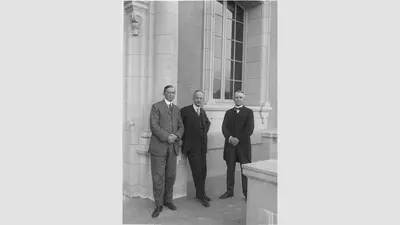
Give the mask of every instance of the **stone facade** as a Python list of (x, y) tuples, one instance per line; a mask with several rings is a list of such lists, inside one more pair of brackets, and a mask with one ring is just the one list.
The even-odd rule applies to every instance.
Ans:
[[(149, 154), (147, 154), (150, 134), (149, 119), (150, 109), (152, 104), (163, 99), (162, 92), (164, 85), (171, 84), (178, 88), (174, 103), (181, 107), (192, 103), (191, 96), (194, 90), (200, 89), (205, 91), (205, 103), (204, 107), (211, 122), (211, 126), (208, 136), (208, 176), (213, 176), (225, 174), (226, 166), (222, 158), (224, 139), (221, 130), (222, 121), (226, 110), (233, 107), (233, 100), (218, 101), (213, 98), (213, 62), (215, 47), (213, 36), (215, 28), (214, 19), (215, 5), (213, 1), (180, 2), (176, 1), (163, 2), (145, 1), (124, 1), (124, 40), (123, 44), (124, 64), (123, 76), (124, 80), (123, 151), (123, 191), (125, 195), (131, 197), (136, 196), (153, 199)], [(255, 129), (252, 137), (253, 151), (252, 162), (271, 158), (276, 159), (276, 139), (269, 136), (269, 131), (276, 130), (276, 112), (277, 95), (276, 82), (277, 78), (276, 69), (276, 2), (262, 1), (236, 1), (238, 5), (244, 9), (243, 88), (246, 94), (246, 105), (254, 111), (255, 119)], [(174, 188), (174, 198), (186, 196), (187, 181), (192, 179), (190, 169), (186, 157), (178, 156), (177, 178)]]

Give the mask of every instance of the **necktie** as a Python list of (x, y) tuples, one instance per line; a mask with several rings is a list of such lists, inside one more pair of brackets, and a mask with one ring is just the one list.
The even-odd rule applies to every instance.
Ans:
[(172, 112), (172, 102), (169, 106), (170, 111)]
[(198, 116), (200, 116), (200, 109), (198, 108), (196, 109)]

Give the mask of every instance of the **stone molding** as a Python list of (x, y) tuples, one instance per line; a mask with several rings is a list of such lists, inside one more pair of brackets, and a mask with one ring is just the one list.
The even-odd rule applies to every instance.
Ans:
[(277, 184), (277, 160), (262, 160), (264, 161), (252, 162), (254, 163), (245, 164), (241, 167), (243, 167), (243, 174), (250, 178), (251, 178), (265, 182), (276, 184)]
[(263, 132), (262, 136), (266, 138), (271, 138), (275, 139), (279, 138), (277, 137), (278, 135), (276, 130), (268, 130), (264, 132)]

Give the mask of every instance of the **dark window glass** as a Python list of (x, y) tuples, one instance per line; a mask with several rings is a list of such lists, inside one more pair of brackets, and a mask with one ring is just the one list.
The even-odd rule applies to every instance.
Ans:
[(235, 42), (235, 59), (238, 61), (242, 61), (243, 57), (243, 44), (238, 42)]
[(228, 10), (226, 11), (226, 15), (228, 19), (235, 19), (235, 3), (233, 1), (229, 1), (228, 0), (227, 5)]
[(236, 32), (235, 39), (239, 41), (243, 42), (243, 24), (236, 22)]
[(237, 91), (238, 90), (242, 90), (242, 82), (235, 81), (234, 84), (234, 91), (233, 92)]
[(235, 62), (235, 78), (233, 79), (238, 80), (242, 80), (242, 63), (240, 62)]
[(240, 7), (237, 5), (236, 10), (236, 20), (240, 21), (241, 22), (245, 21), (244, 20), (244, 10)]

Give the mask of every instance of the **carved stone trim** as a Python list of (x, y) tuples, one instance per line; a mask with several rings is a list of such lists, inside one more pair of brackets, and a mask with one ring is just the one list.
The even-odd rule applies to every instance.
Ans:
[(277, 131), (275, 130), (268, 130), (264, 132), (263, 133), (263, 137), (277, 139), (278, 137)]
[(133, 36), (138, 36), (140, 33), (140, 29), (142, 22), (142, 16), (139, 14), (147, 14), (149, 10), (149, 6), (150, 2), (146, 1), (125, 1), (124, 4), (124, 8), (125, 12), (129, 17), (129, 22), (131, 27), (131, 31)]

